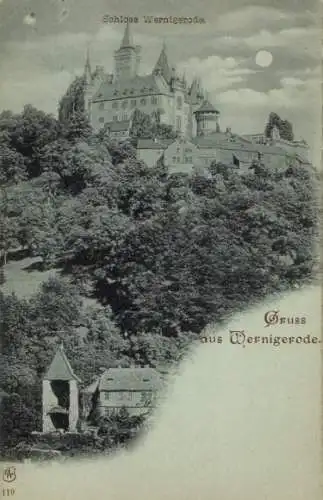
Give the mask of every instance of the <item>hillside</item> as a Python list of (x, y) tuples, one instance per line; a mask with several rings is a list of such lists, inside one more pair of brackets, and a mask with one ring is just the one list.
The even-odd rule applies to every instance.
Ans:
[[(0, 164), (1, 256), (8, 261), (3, 267), (5, 279), (0, 296), (1, 330), (0, 388), (15, 397), (12, 409), (19, 430), (7, 429), (8, 440), (12, 445), (31, 429), (40, 428), (42, 376), (59, 343), (63, 343), (74, 370), (85, 384), (90, 383), (101, 370), (113, 366), (177, 364), (208, 323), (218, 323), (240, 310), (276, 292), (298, 287), (312, 280), (315, 261), (313, 246), (317, 238), (317, 212), (314, 187), (318, 175), (309, 167), (293, 165), (284, 170), (266, 168), (259, 160), (249, 172), (242, 173), (214, 161), (206, 175), (170, 174), (162, 163), (153, 170), (136, 158), (136, 152), (130, 142), (113, 141), (104, 132), (94, 133), (84, 115), (76, 114), (64, 123), (28, 105), (21, 114), (0, 113)], [(10, 249), (24, 247), (25, 256), (13, 255)]]

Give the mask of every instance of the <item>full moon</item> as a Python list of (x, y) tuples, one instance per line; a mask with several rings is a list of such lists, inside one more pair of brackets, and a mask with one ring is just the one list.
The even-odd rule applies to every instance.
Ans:
[(271, 53), (265, 50), (260, 50), (262, 51), (258, 51), (255, 58), (255, 61), (258, 66), (265, 67), (269, 67), (271, 64), (273, 60), (273, 57)]

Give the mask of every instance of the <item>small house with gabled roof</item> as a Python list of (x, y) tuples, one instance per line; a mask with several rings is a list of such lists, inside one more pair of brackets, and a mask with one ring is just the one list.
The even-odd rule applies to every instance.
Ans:
[(62, 429), (66, 431), (76, 431), (79, 415), (79, 390), (78, 385), (81, 381), (74, 372), (68, 359), (64, 351), (63, 345), (61, 345), (56, 352), (54, 357), (48, 369), (43, 378), (43, 432), (50, 432), (58, 429)]
[(82, 391), (83, 401), (87, 400), (87, 411), (85, 412), (89, 418), (93, 410), (97, 410), (100, 416), (109, 415), (117, 412), (122, 408), (126, 408), (130, 415), (140, 415), (145, 413), (155, 406), (156, 398), (162, 387), (162, 379), (158, 371), (150, 367), (131, 367), (127, 368), (111, 368), (107, 370), (95, 381)]

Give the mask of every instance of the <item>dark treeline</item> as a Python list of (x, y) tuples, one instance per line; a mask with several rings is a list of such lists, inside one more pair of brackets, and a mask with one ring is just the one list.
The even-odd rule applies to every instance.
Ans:
[[(161, 161), (154, 170), (137, 160), (131, 140), (120, 143), (111, 140), (104, 132), (94, 133), (81, 110), (64, 114), (61, 121), (28, 105), (21, 114), (3, 112), (0, 116), (1, 251), (3, 263), (10, 249), (21, 247), (30, 255), (41, 257), (44, 268), (60, 268), (59, 274), (43, 285), (37, 294), (28, 300), (1, 294), (0, 299), (1, 364), (0, 373), (0, 388), (16, 398), (13, 404), (17, 415), (29, 415), (32, 427), (39, 426), (41, 377), (56, 348), (58, 340), (62, 340), (73, 360), (73, 367), (84, 382), (90, 382), (100, 369), (115, 364), (128, 366), (131, 362), (156, 365), (180, 359), (185, 349), (209, 322), (222, 320), (230, 314), (271, 293), (301, 285), (312, 278), (315, 262), (313, 246), (317, 233), (317, 214), (314, 185), (318, 177), (313, 169), (292, 164), (280, 171), (257, 165), (244, 175), (231, 168), (214, 162), (204, 175), (169, 175)], [(84, 298), (97, 299), (101, 306), (84, 305)]]

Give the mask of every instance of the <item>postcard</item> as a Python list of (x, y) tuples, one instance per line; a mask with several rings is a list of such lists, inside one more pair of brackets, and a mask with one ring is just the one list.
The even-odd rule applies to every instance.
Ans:
[(92, 497), (115, 500), (320, 500), (322, 493), (322, 372), (320, 228), (321, 169), (321, 2), (314, 0), (242, 0), (187, 2), (72, 0), (0, 0), (0, 497), (16, 500), (84, 500)]

